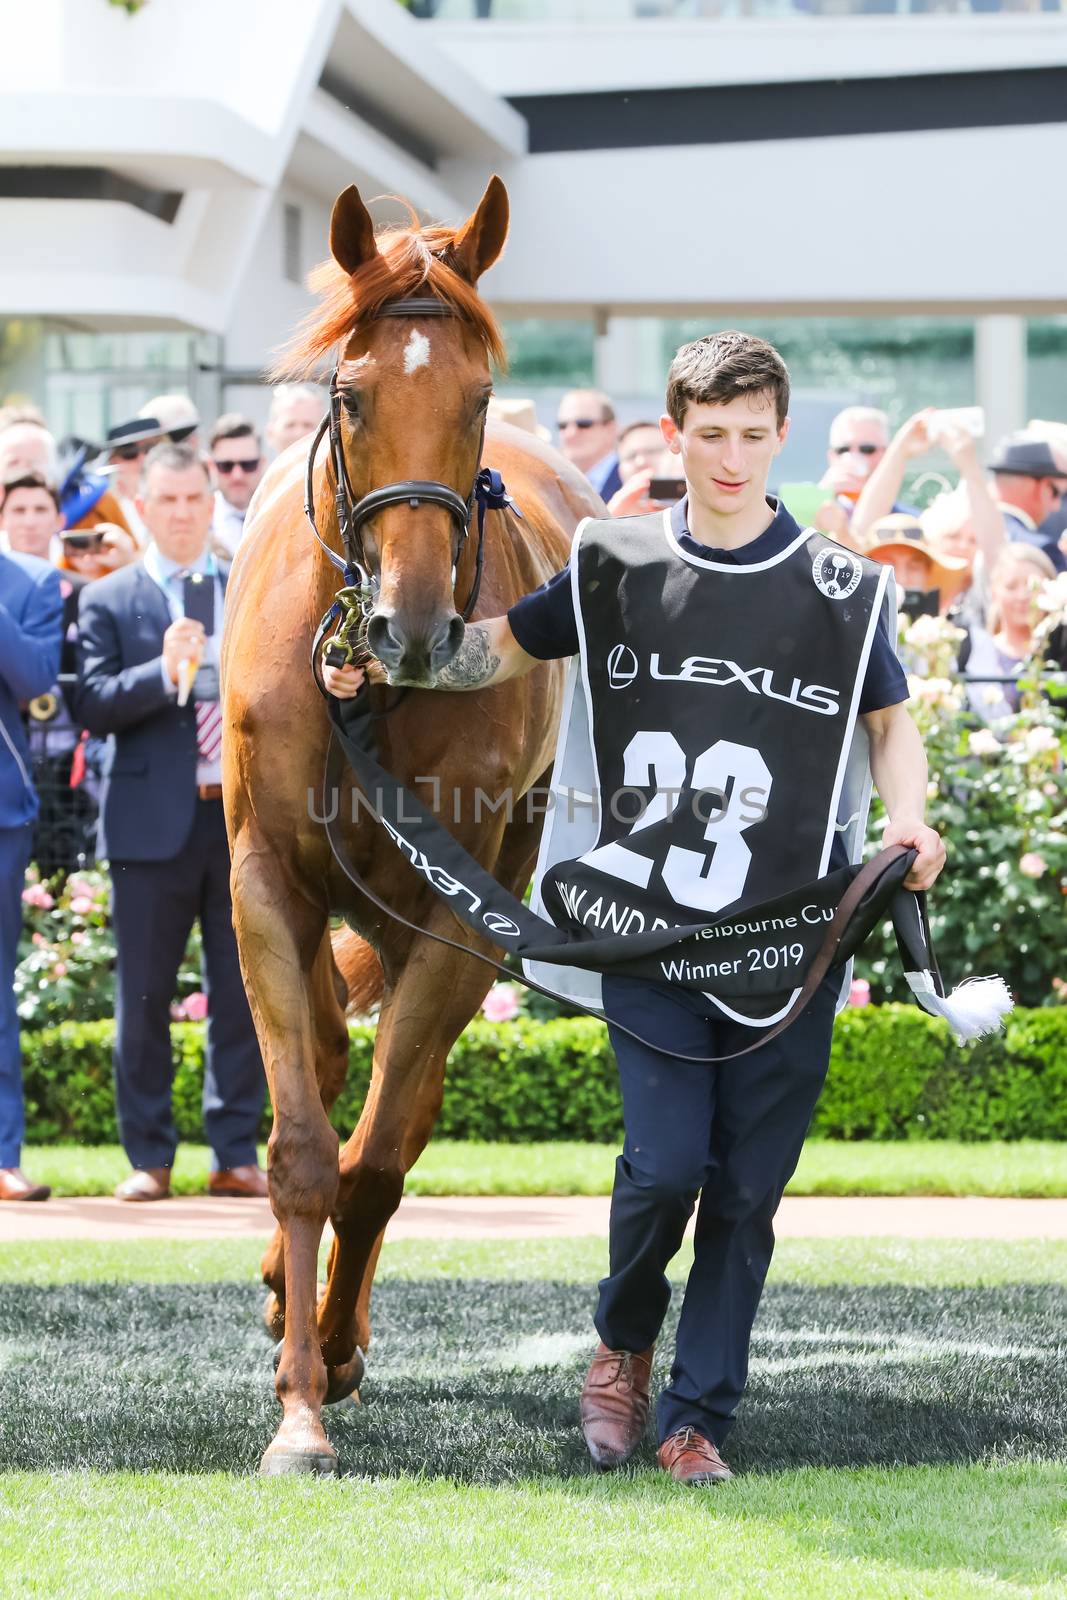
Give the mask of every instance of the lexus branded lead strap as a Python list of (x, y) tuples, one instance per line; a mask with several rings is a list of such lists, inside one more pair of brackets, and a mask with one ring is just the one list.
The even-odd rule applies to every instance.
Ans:
[[(589, 1011), (599, 1007), (599, 989), (580, 994), (552, 974), (630, 976), (706, 993), (726, 1016), (760, 1030), (749, 1051), (793, 1021), (830, 968), (840, 968), (891, 906), (920, 1003), (946, 1016), (963, 1036), (988, 1030), (1011, 1005), (1001, 982), (994, 995), (973, 983), (970, 1007), (945, 999), (930, 947), (920, 898), (900, 890), (915, 853), (894, 848), (859, 867), (870, 788), (865, 742), (854, 739), (860, 691), (890, 572), (808, 530), (774, 559), (745, 567), (692, 559), (676, 544), (667, 515), (580, 524), (571, 563), (581, 646), (579, 687), (572, 669), (531, 908), (506, 891), (376, 759), (365, 688), (353, 702), (329, 701), (336, 736), (376, 817), (412, 866), (469, 927), (525, 961), (526, 980)], [(333, 852), (349, 878), (389, 914), (351, 866), (329, 793), (323, 811)], [(852, 837), (841, 866), (826, 872), (841, 810)]]

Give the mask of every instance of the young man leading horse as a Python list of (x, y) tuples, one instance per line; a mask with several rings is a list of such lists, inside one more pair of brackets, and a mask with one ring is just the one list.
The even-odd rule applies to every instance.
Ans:
[[(883, 570), (819, 537), (814, 542), (766, 492), (768, 475), (788, 433), (788, 374), (777, 352), (760, 339), (727, 331), (679, 350), (669, 373), (664, 438), (681, 463), (689, 492), (672, 513), (579, 526), (569, 566), (503, 614), (469, 626), (454, 657), (435, 674), (390, 678), (444, 690), (479, 690), (520, 677), (544, 660), (579, 653), (602, 818), (598, 843), (579, 860), (617, 891), (611, 906), (673, 925), (758, 904), (845, 863), (841, 794), (858, 717), (868, 740), (870, 771), (889, 816), (885, 841), (917, 852), (904, 887), (927, 889), (944, 866), (944, 845), (924, 820), (928, 767), (887, 630)], [(612, 1194), (608, 1268), (594, 1321), (600, 1338), (581, 1398), (582, 1429), (597, 1466), (617, 1467), (632, 1455), (645, 1429), (653, 1353), (670, 1295), (665, 1273), (698, 1201), (693, 1264), (683, 1300), (674, 1359), (657, 1407), (660, 1465), (681, 1483), (709, 1483), (731, 1476), (720, 1453), (746, 1384), (750, 1335), (773, 1249), (773, 1217), (796, 1164), (827, 1069), (841, 972), (826, 979), (790, 1027), (735, 1063), (695, 1065), (692, 1058), (730, 1055), (783, 1013), (657, 982), (605, 976), (602, 999), (620, 1072), (626, 1135)], [(627, 786), (654, 793), (643, 817), (621, 821), (611, 800)], [(325, 667), (324, 684), (338, 698), (354, 695), (363, 679), (358, 667)], [(687, 784), (722, 800), (714, 816), (677, 803)]]

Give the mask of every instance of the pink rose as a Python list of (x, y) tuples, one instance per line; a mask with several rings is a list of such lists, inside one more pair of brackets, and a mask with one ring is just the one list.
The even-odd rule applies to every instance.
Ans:
[(24, 903), (40, 909), (51, 909), (54, 905), (54, 899), (40, 883), (30, 885), (23, 890), (22, 897)]
[(57, 978), (62, 978), (66, 976), (68, 971), (67, 966), (64, 962), (57, 962), (52, 969), (53, 976)]
[(203, 992), (197, 991), (187, 997), (181, 1008), (186, 1019), (193, 1021), (203, 1021), (208, 1015), (208, 998)]
[(71, 877), (67, 883), (67, 893), (73, 897), (84, 897), (92, 901), (96, 891), (93, 884), (87, 880)]
[(37, 931), (32, 934), (31, 941), (37, 947), (45, 946), (46, 942), (44, 935)]
[(848, 1002), (849, 1006), (862, 1007), (868, 1006), (871, 1002), (870, 983), (863, 979), (853, 979), (851, 984)]
[(84, 943), (86, 935), (85, 935), (84, 931), (79, 930), (73, 932), (71, 935), (71, 943), (76, 946)]
[(1026, 852), (1019, 861), (1019, 870), (1023, 875), (1036, 880), (1041, 877), (1047, 869), (1047, 864), (1043, 857), (1034, 852)]
[(93, 902), (88, 896), (80, 895), (71, 900), (70, 905), (71, 912), (77, 915), (87, 915), (91, 913), (93, 909)]
[(489, 992), (482, 1006), (483, 1013), (487, 1020), (501, 1022), (513, 1019), (519, 1012), (519, 1004), (515, 987), (508, 983), (496, 983)]

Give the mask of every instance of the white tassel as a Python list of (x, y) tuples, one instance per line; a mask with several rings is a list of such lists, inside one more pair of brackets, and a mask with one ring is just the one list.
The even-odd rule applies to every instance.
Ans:
[(931, 973), (906, 973), (909, 985), (922, 1007), (932, 1014), (942, 1016), (950, 1025), (960, 1043), (996, 1032), (1003, 1026), (1003, 1019), (1014, 1007), (1014, 1002), (1004, 980), (998, 976), (971, 978), (956, 986), (948, 996), (938, 995)]

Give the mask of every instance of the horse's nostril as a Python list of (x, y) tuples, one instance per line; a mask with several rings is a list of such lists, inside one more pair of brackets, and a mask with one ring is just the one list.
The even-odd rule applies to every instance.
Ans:
[(367, 628), (367, 639), (369, 647), (378, 660), (387, 665), (394, 664), (402, 654), (403, 646), (393, 633), (390, 618), (386, 615), (376, 611), (370, 618)]
[(453, 660), (461, 644), (465, 629), (462, 618), (456, 613), (450, 619), (435, 630), (430, 642), (429, 649), (431, 668), (435, 673), (439, 672)]

